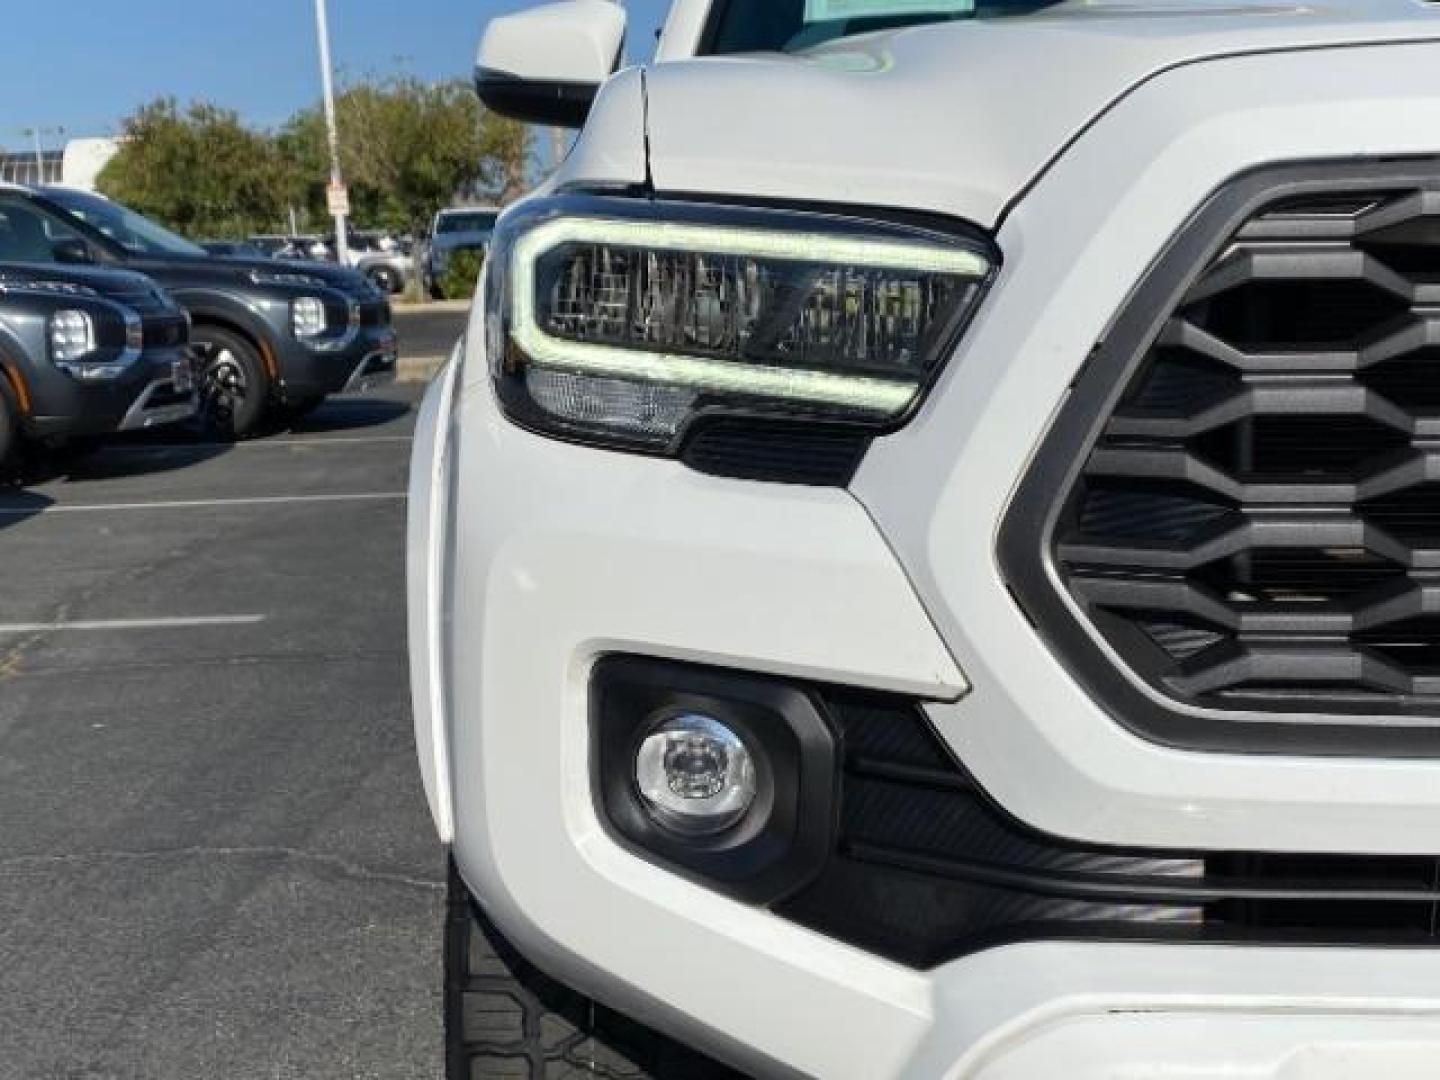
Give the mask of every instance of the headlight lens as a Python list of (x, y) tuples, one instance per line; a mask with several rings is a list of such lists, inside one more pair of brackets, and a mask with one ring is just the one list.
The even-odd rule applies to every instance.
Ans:
[(314, 337), (324, 333), (327, 326), (326, 313), (324, 303), (317, 297), (300, 297), (292, 301), (292, 324), (295, 335), (302, 338)]
[(49, 320), (49, 336), (52, 361), (59, 367), (78, 363), (96, 349), (95, 324), (88, 312), (72, 309), (62, 309), (52, 313)]
[(692, 420), (717, 414), (768, 414), (833, 419), (882, 429), (902, 422), (916, 404), (981, 294), (994, 266), (984, 241), (824, 215), (573, 197), (541, 201), (504, 220), (496, 238), (487, 293), (488, 345), (506, 407), (531, 426), (639, 448), (674, 449)]

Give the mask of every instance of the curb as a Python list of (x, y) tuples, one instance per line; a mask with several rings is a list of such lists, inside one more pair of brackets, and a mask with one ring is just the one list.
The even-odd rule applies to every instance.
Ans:
[(397, 363), (395, 382), (404, 384), (425, 383), (430, 382), (447, 361), (447, 357), (434, 356), (422, 357), (410, 357), (402, 356)]
[(471, 299), (435, 301), (409, 301), (392, 298), (391, 302), (392, 310), (396, 312), (413, 313), (425, 313), (468, 312), (472, 303)]

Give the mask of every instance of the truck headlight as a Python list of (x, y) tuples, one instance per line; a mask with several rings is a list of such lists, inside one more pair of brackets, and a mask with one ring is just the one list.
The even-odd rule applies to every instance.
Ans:
[(316, 297), (304, 296), (293, 300), (291, 305), (292, 325), (294, 334), (300, 338), (309, 338), (318, 336), (324, 333), (327, 327), (326, 309), (323, 301)]
[(486, 291), (487, 342), (501, 398), (512, 417), (534, 428), (568, 437), (661, 452), (675, 452), (692, 421), (722, 415), (825, 419), (881, 430), (899, 425), (912, 413), (979, 300), (996, 264), (984, 238), (821, 214), (622, 199), (565, 196), (535, 201), (504, 218), (494, 238)]
[(49, 319), (49, 338), (51, 359), (58, 366), (65, 367), (77, 363), (96, 350), (95, 325), (90, 313), (75, 309), (61, 309), (52, 313)]

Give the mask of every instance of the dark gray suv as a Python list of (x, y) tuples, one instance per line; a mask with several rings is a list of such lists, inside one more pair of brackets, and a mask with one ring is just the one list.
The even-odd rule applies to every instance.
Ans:
[(193, 343), (201, 359), (200, 406), (207, 423), (219, 434), (241, 436), (254, 432), (275, 414), (298, 416), (313, 410), (330, 393), (368, 388), (394, 379), (398, 350), (388, 299), (356, 271), (315, 263), (291, 265), (265, 259), (215, 258), (200, 247), (121, 205), (97, 195), (64, 188), (0, 191), (0, 204), (23, 202), (63, 216), (71, 230), (57, 257), (126, 267), (154, 278), (188, 311), (193, 322)]
[[(89, 267), (62, 267), (29, 261), (0, 261), (0, 464), (10, 464), (23, 443), (77, 439), (180, 422), (196, 414), (195, 378), (188, 346), (189, 325), (186, 314), (149, 279), (130, 272)], [(0, 208), (0, 260), (34, 257), (33, 243), (45, 243), (42, 232), (27, 238), (24, 230), (40, 223), (22, 221), (12, 208)]]

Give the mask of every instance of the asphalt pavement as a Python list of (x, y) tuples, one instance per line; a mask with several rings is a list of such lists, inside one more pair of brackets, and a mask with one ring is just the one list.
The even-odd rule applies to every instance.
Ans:
[(418, 784), (408, 703), (403, 585), (405, 466), (418, 387), (334, 400), (297, 429), (235, 446), (199, 444), (171, 437), (123, 442), (32, 484), (0, 492), (0, 827), (0, 1078), (31, 1080), (263, 1080), (439, 1077), (441, 1071), (440, 950), (443, 867)]
[(470, 308), (469, 301), (445, 301), (411, 305), (397, 305), (394, 309), (394, 321), (401, 340), (401, 379), (426, 381), (448, 358), (456, 342), (464, 332)]

